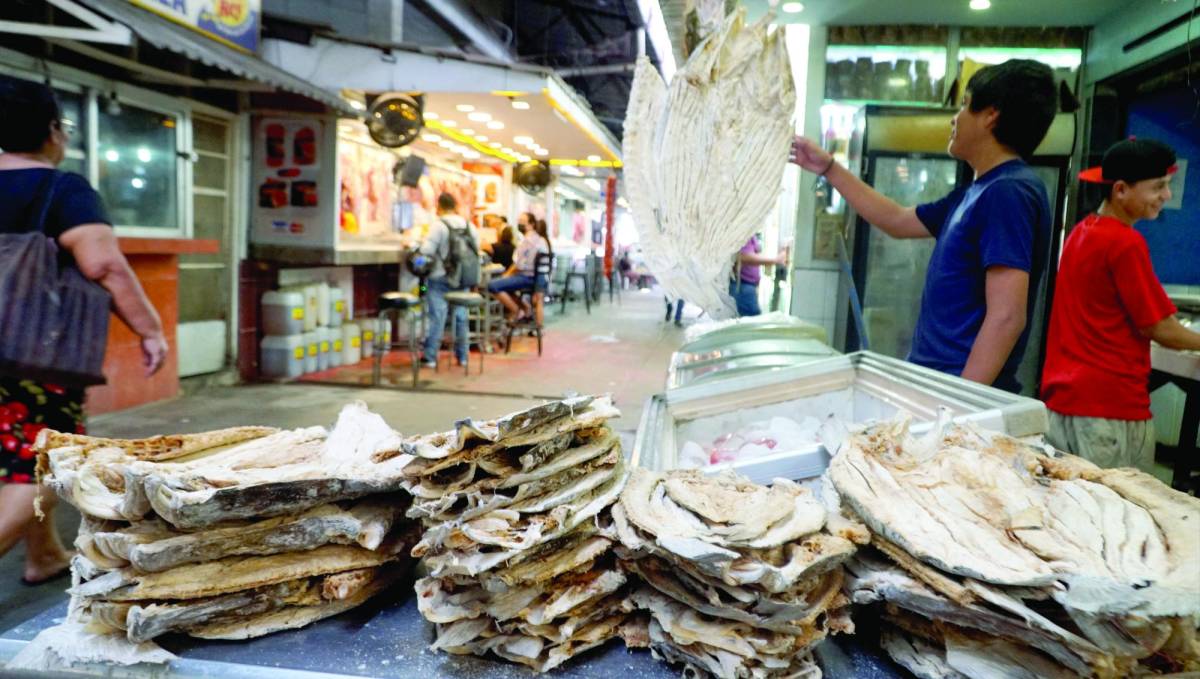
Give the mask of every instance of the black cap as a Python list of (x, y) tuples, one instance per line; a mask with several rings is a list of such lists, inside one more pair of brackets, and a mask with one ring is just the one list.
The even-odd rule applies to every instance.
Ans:
[(1078, 177), (1085, 182), (1107, 184), (1123, 181), (1131, 184), (1140, 181), (1174, 174), (1177, 169), (1175, 153), (1171, 148), (1155, 140), (1130, 138), (1115, 144), (1107, 150), (1100, 165), (1081, 172)]

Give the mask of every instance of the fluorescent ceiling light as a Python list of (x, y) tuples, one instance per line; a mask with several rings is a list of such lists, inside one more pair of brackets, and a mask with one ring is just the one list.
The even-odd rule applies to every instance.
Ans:
[(431, 133), (426, 133), (422, 135), (422, 139), (427, 142), (433, 143), (437, 143), (442, 140), (441, 136)]
[(448, 150), (454, 148), (454, 142), (447, 140), (442, 140), (438, 142), (439, 146)]
[(424, 119), (431, 120), (438, 120), (440, 116), (436, 112), (427, 111), (423, 113)]
[(548, 150), (543, 148), (540, 148), (535, 151), (536, 156), (546, 156), (549, 154)]
[(517, 100), (512, 101), (512, 108), (519, 110), (526, 110), (530, 109), (530, 105), (528, 102)]
[(476, 135), (476, 139), (481, 142), (487, 142), (489, 139), (489, 137), (485, 135), (479, 134), (481, 135)]
[(486, 122), (491, 120), (492, 116), (485, 112), (473, 112), (468, 114), (468, 119), (477, 122)]
[(481, 157), (481, 155), (479, 152), (469, 149), (468, 149), (461, 154), (468, 159), (477, 159)]
[(503, 147), (502, 150), (505, 153), (509, 155), (513, 155), (515, 154), (514, 150), (509, 147)]
[(475, 108), (473, 105), (465, 104), (460, 104), (456, 106), (457, 110), (461, 112), (471, 112), (475, 110)]
[(445, 120), (440, 123), (443, 125), (450, 128), (456, 128), (458, 125), (456, 121), (452, 120)]
[(587, 160), (591, 162), (597, 162), (601, 161), (601, 157), (597, 155), (589, 155), (588, 157), (587, 155)]
[(492, 120), (487, 123), (487, 128), (494, 130), (499, 130), (504, 128), (504, 124), (501, 122), (496, 120)]
[(799, 2), (786, 2), (781, 6), (781, 10), (785, 13), (793, 14), (802, 12), (804, 9), (804, 5)]
[(970, 9), (978, 11), (986, 10), (990, 8), (991, 4), (990, 0), (970, 0), (969, 5)]
[(503, 145), (499, 142), (491, 142), (487, 145), (494, 149), (501, 149)]
[(350, 107), (356, 110), (365, 110), (366, 106), (363, 102), (356, 100), (349, 100)]
[(532, 137), (527, 136), (516, 136), (513, 140), (516, 144), (527, 145), (533, 143)]
[(465, 128), (461, 130), (462, 133), (468, 135), (473, 135), (475, 134), (475, 130), (469, 128)]

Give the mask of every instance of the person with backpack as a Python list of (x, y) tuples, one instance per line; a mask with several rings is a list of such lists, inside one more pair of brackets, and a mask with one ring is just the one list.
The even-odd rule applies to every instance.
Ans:
[[(445, 328), (449, 306), (445, 298), (446, 292), (472, 289), (480, 284), (479, 233), (458, 213), (458, 201), (452, 194), (443, 193), (438, 198), (437, 219), (430, 224), (428, 232), (419, 249), (420, 253), (431, 258), (433, 263), (426, 286), (425, 301), (428, 323), (421, 364), (425, 367), (435, 368), (437, 356)], [(456, 307), (453, 322), (455, 360), (460, 366), (468, 362), (468, 323), (466, 307)]]
[[(69, 433), (85, 433), (83, 412), (84, 386), (103, 379), (81, 373), (77, 356), (54, 355), (54, 364), (37, 363), (36, 350), (25, 351), (43, 338), (31, 330), (62, 319), (54, 317), (53, 306), (39, 301), (47, 288), (63, 294), (63, 280), (71, 280), (75, 291), (85, 290), (101, 303), (70, 319), (74, 340), (89, 346), (91, 356), (103, 355), (109, 309), (139, 337), (147, 377), (162, 368), (169, 350), (160, 319), (122, 253), (99, 195), (81, 175), (55, 169), (64, 159), (73, 125), (64, 117), (52, 90), (44, 84), (0, 77), (0, 252), (0, 406), (0, 557), (22, 540), (26, 543), (22, 582), (31, 586), (67, 574), (71, 557), (60, 542), (53, 514), (57, 494), (36, 482), (34, 445), (39, 432), (48, 428)], [(36, 250), (61, 266), (38, 270), (26, 266), (30, 259), (13, 259)], [(34, 500), (39, 497), (44, 516), (40, 521), (35, 515)], [(105, 324), (85, 323), (98, 315)]]

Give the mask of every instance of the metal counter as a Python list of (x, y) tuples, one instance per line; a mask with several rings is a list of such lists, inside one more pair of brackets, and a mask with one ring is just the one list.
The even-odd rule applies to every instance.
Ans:
[[(126, 668), (102, 665), (80, 668), (69, 676), (90, 676), (143, 678), (282, 679), (313, 679), (335, 677), (494, 679), (531, 679), (539, 676), (584, 679), (676, 679), (681, 670), (654, 659), (648, 650), (628, 651), (618, 639), (588, 652), (543, 676), (521, 666), (497, 659), (450, 655), (429, 650), (434, 628), (420, 616), (410, 589), (401, 587), (358, 608), (299, 630), (282, 632), (246, 641), (205, 641), (174, 634), (155, 640), (163, 647), (181, 657), (167, 666), (141, 665)], [(870, 637), (838, 636), (818, 647), (818, 658), (827, 678), (896, 679), (906, 675), (881, 653)], [(38, 633), (62, 620), (66, 614), (65, 601), (0, 635), (0, 676), (23, 676), (2, 667)]]

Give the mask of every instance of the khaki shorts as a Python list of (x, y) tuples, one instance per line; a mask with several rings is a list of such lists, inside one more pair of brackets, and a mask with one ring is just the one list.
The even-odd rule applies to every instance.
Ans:
[(1063, 415), (1049, 411), (1050, 428), (1046, 440), (1057, 448), (1084, 458), (1103, 468), (1132, 467), (1149, 472), (1153, 466), (1156, 440), (1153, 420), (1134, 421), (1072, 416)]

